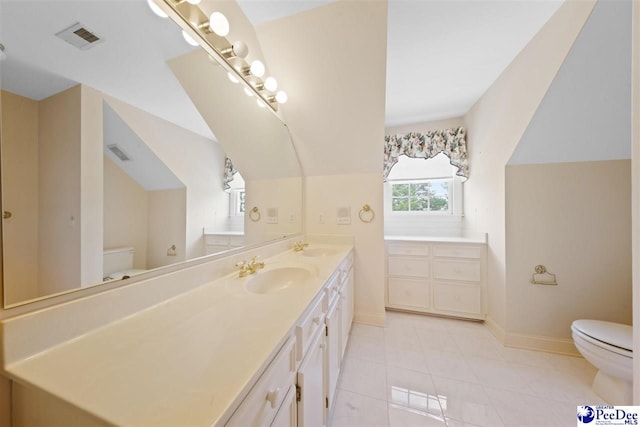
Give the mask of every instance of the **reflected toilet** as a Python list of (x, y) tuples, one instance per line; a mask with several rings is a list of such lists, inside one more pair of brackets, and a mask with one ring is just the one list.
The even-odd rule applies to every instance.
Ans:
[(143, 269), (134, 269), (133, 266), (134, 247), (116, 247), (118, 248), (104, 249), (103, 256), (103, 280), (119, 280), (128, 278), (146, 271)]

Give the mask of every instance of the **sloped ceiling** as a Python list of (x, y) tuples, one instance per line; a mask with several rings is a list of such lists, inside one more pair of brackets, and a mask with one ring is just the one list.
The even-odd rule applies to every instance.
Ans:
[(575, 42), (509, 160), (509, 164), (548, 163), (627, 159), (631, 158), (631, 58), (632, 4), (630, 0), (599, 0)]

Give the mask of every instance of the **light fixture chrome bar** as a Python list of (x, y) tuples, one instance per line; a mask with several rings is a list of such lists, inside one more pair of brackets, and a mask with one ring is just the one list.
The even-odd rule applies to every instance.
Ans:
[[(229, 55), (233, 48), (232, 44), (225, 37), (219, 36), (212, 31), (207, 17), (198, 6), (190, 3), (185, 0), (162, 0), (169, 7), (168, 16), (184, 30), (191, 29), (190, 33), (194, 34), (198, 43), (211, 57), (215, 59), (230, 73), (236, 76), (241, 83), (261, 100), (275, 113), (278, 109), (278, 103), (274, 96), (264, 93), (255, 87), (260, 85), (264, 87), (263, 80), (250, 74), (250, 67), (240, 58)], [(234, 66), (230, 61), (232, 59), (241, 59), (244, 65), (239, 69)], [(246, 79), (250, 76), (256, 80), (256, 86)]]

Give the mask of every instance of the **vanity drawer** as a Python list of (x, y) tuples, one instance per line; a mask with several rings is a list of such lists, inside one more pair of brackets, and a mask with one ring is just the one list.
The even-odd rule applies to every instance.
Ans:
[(311, 339), (319, 328), (324, 327), (324, 306), (325, 294), (323, 290), (321, 297), (320, 296), (312, 303), (308, 312), (296, 325), (295, 329), (296, 343), (296, 358), (299, 362), (303, 358), (311, 342)]
[(480, 282), (481, 278), (481, 265), (479, 261), (469, 261), (453, 260), (435, 259), (433, 263), (434, 278), (439, 279), (470, 281)]
[(239, 247), (244, 245), (244, 237), (242, 236), (229, 236), (229, 245), (232, 247)]
[(434, 246), (433, 250), (434, 256), (439, 257), (466, 258), (481, 259), (482, 250), (480, 247), (460, 246)]
[(482, 311), (482, 306), (481, 289), (479, 285), (471, 284), (445, 283), (440, 283), (436, 282), (434, 285), (434, 309), (443, 311), (464, 313), (469, 314), (480, 315)]
[(429, 245), (423, 244), (407, 244), (389, 243), (387, 247), (387, 253), (390, 255), (400, 255), (423, 256), (429, 256)]
[(338, 296), (340, 286), (341, 282), (341, 272), (338, 272), (331, 277), (328, 284), (327, 284), (325, 289), (327, 298), (326, 299), (326, 305), (322, 307), (324, 311), (327, 311), (329, 306), (331, 305)]
[(419, 277), (428, 277), (429, 271), (428, 259), (421, 257), (406, 257), (390, 256), (388, 259), (388, 275)]
[(270, 425), (289, 390), (295, 381), (296, 365), (295, 354), (295, 338), (291, 337), (283, 347), (240, 405), (226, 425), (242, 427), (253, 426), (266, 426)]
[(425, 309), (430, 307), (428, 282), (424, 280), (393, 278), (388, 278), (388, 303), (391, 305), (407, 306)]

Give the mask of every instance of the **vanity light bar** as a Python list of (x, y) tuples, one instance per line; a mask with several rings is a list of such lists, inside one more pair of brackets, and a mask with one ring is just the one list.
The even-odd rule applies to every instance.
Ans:
[[(245, 91), (249, 91), (271, 108), (274, 113), (278, 111), (278, 103), (277, 94), (272, 93), (266, 89), (264, 80), (251, 71), (256, 70), (264, 69), (264, 65), (259, 61), (254, 61), (250, 65), (240, 56), (234, 56), (234, 47), (230, 41), (214, 29), (215, 25), (209, 22), (209, 18), (196, 4), (182, 0), (162, 0), (170, 9), (167, 14), (183, 29), (183, 33), (190, 36), (213, 58), (218, 62), (233, 76), (245, 85)], [(286, 94), (280, 98), (286, 100)], [(221, 34), (227, 34), (228, 29)], [(212, 16), (218, 13), (214, 12)]]

